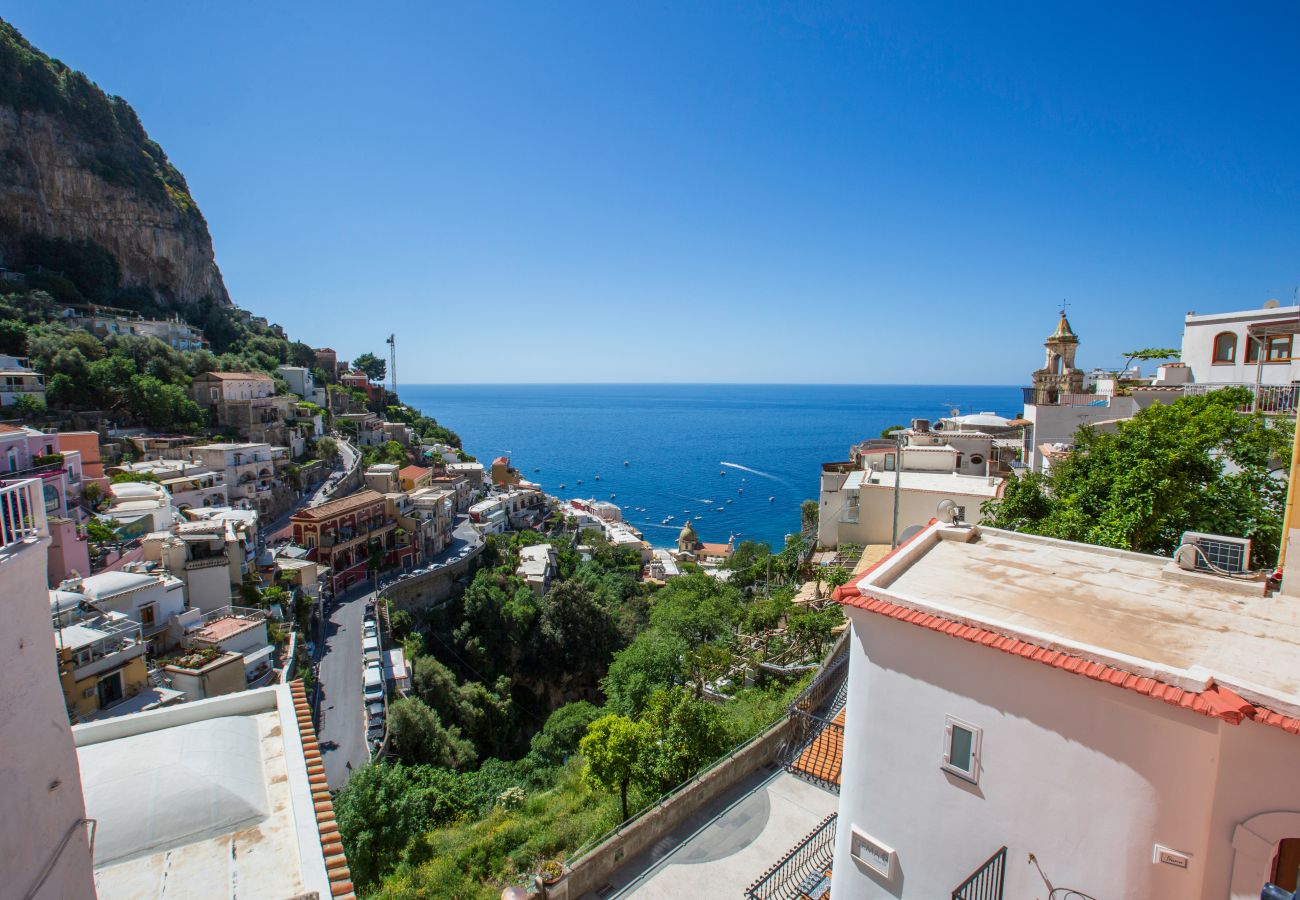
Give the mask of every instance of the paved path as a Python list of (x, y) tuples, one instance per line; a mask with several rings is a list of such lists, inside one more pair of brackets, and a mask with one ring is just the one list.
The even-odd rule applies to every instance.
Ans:
[(682, 898), (740, 897), (748, 886), (838, 808), (838, 796), (781, 770), (774, 774), (761, 769), (702, 811), (665, 835), (647, 852), (631, 858), (610, 879), (617, 898), (635, 897), (639, 900), (678, 900)]
[(320, 655), (318, 674), (320, 689), (318, 732), (327, 781), (331, 789), (341, 789), (353, 771), (368, 762), (363, 716), (362, 624), (366, 601), (373, 597), (367, 583), (344, 594), (332, 603), (325, 627), (324, 648), (317, 648)]

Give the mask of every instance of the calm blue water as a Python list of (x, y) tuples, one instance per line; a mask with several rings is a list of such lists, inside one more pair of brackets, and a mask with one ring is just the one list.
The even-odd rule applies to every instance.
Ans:
[(915, 417), (935, 419), (957, 407), (962, 414), (988, 410), (1011, 417), (1021, 412), (1020, 388), (1007, 386), (617, 385), (404, 385), (400, 398), (460, 434), (467, 451), (486, 464), (499, 455), (507, 455), (526, 477), (541, 484), (547, 492), (567, 498), (613, 499), (656, 546), (671, 546), (685, 516), (691, 516), (702, 541), (756, 539), (779, 546), (787, 533), (799, 529), (799, 502), (818, 495), (821, 462), (846, 459), (851, 444)]

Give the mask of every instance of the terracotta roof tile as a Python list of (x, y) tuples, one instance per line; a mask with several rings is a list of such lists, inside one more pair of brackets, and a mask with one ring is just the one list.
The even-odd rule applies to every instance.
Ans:
[[(1176, 686), (1057, 650), (1046, 648), (981, 627), (968, 625), (908, 608), (861, 592), (855, 582), (837, 588), (834, 597), (841, 603), (966, 640), (1075, 674), (1126, 689), (1204, 715), (1234, 724), (1250, 719), (1279, 728), (1293, 734), (1300, 734), (1300, 718), (1291, 717), (1254, 705), (1226, 687), (1215, 684), (1200, 692), (1186, 691)], [(906, 546), (905, 542), (866, 572), (863, 577)]]
[(319, 763), (318, 741), (312, 724), (304, 686), (301, 680), (294, 680), (290, 685), (303, 746), (312, 750), (303, 752), (305, 758), (309, 752), (314, 753), (313, 761), (308, 763), (309, 781), (311, 785), (318, 835), (320, 839), (332, 896), (336, 898), (354, 898), (352, 883), (342, 843), (339, 836), (329, 790)]

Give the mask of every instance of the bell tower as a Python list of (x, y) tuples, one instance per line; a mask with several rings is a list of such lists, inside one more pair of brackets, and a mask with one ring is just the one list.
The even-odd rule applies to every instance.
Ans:
[(1062, 308), (1056, 330), (1045, 340), (1046, 357), (1044, 367), (1033, 373), (1034, 401), (1036, 405), (1052, 405), (1058, 403), (1061, 394), (1083, 392), (1084, 373), (1074, 365), (1079, 339), (1070, 326), (1064, 309)]

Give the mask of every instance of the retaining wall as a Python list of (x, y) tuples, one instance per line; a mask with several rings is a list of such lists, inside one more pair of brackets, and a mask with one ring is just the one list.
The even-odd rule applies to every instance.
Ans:
[(665, 835), (753, 772), (775, 759), (792, 730), (793, 722), (787, 717), (755, 739), (739, 747), (717, 764), (621, 827), (603, 842), (572, 863), (566, 875), (556, 884), (546, 886), (540, 896), (557, 900), (575, 900), (605, 885), (625, 861), (647, 850)]
[(457, 579), (474, 571), (485, 544), (480, 543), (466, 558), (431, 572), (423, 572), (401, 581), (394, 582), (380, 590), (380, 594), (398, 608), (410, 611), (424, 609), (442, 603), (451, 596)]

